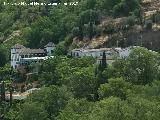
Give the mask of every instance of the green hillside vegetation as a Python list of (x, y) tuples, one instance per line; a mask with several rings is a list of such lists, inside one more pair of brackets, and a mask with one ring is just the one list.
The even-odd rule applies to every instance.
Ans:
[[(0, 83), (1, 81), (0, 90), (1, 97), (0, 106), (0, 119), (5, 120), (159, 120), (160, 116), (160, 54), (157, 52), (153, 52), (143, 47), (136, 48), (131, 53), (127, 59), (117, 59), (110, 65), (107, 64), (105, 60), (105, 54), (103, 54), (102, 65), (97, 65), (95, 59), (91, 57), (73, 58), (67, 55), (73, 40), (76, 36), (81, 42), (86, 37), (90, 42), (95, 36), (108, 35), (113, 35), (112, 38), (114, 38), (120, 32), (127, 33), (127, 31), (132, 30), (134, 25), (138, 25), (143, 26), (146, 32), (152, 31), (152, 22), (157, 23), (159, 19), (159, 14), (158, 12), (151, 17), (149, 21), (144, 20), (142, 5), (142, 0), (79, 0), (79, 6), (68, 6), (62, 5), (54, 6), (3, 6), (3, 1), (0, 1), (0, 57)], [(56, 44), (55, 57), (44, 61), (38, 64), (32, 64), (25, 67), (30, 73), (34, 68), (38, 68), (38, 74), (28, 77), (11, 68), (9, 64), (10, 47), (16, 43), (19, 43), (31, 48), (41, 48), (49, 42), (52, 42)], [(11, 96), (13, 93), (13, 88), (12, 84), (13, 80), (16, 82), (26, 82), (26, 84), (38, 83), (37, 87), (41, 89), (36, 91), (36, 90), (25, 99), (23, 100), (13, 100), (5, 101), (5, 91), (9, 92)], [(117, 26), (111, 22), (107, 23), (105, 27), (101, 27), (103, 20), (115, 20), (118, 18), (126, 18), (123, 25)], [(112, 39), (109, 45), (107, 46), (116, 46), (116, 40)], [(62, 0), (46, 0), (45, 2), (67, 2)], [(125, 48), (124, 41), (119, 45)], [(44, 2), (43, 0), (37, 0), (37, 2)], [(30, 2), (30, 0), (25, 0), (26, 2)], [(8, 0), (8, 2), (12, 2), (12, 0)], [(73, 0), (68, 0), (66, 1), (70, 2)], [(21, 90), (23, 93), (23, 88)]]
[[(4, 120), (26, 120), (30, 119), (39, 120), (80, 120), (88, 119), (86, 120), (133, 120), (137, 119), (142, 120), (158, 120), (160, 116), (159, 115), (159, 110), (160, 104), (159, 100), (160, 96), (159, 92), (160, 90), (160, 85), (159, 54), (151, 52), (144, 48), (137, 48), (130, 54), (129, 58), (116, 61), (111, 65), (108, 65), (103, 69), (97, 66), (94, 59), (89, 57), (79, 58), (70, 58), (59, 56), (56, 57), (43, 62), (40, 66), (39, 73), (36, 79), (39, 83), (41, 90), (35, 91), (25, 100), (19, 101), (13, 101), (12, 106), (9, 106), (9, 104), (1, 104), (1, 112), (4, 113)], [(7, 66), (0, 70), (4, 80), (9, 80), (9, 75), (15, 75), (14, 71)], [(33, 78), (29, 78), (27, 82), (32, 82)]]
[[(104, 30), (98, 27), (102, 20), (104, 16), (117, 17), (128, 16), (132, 15), (139, 19), (140, 14), (138, 14), (142, 8), (139, 0), (109, 0), (100, 1), (102, 0), (79, 0), (78, 6), (69, 6), (62, 5), (54, 6), (10, 6), (12, 5), (4, 6), (2, 0), (0, 3), (0, 36), (1, 46), (5, 46), (8, 49), (16, 43), (20, 43), (25, 45), (31, 48), (37, 48), (42, 47), (49, 42), (54, 42), (58, 47), (57, 54), (66, 54), (69, 47), (74, 37), (79, 37), (82, 41), (83, 37), (87, 37), (90, 39), (97, 35), (102, 34)], [(56, 1), (52, 0), (45, 0), (47, 2), (59, 2), (63, 3), (67, 1), (59, 0)], [(19, 31), (18, 35), (14, 35), (14, 31)], [(133, 22), (132, 18), (127, 21)], [(43, 1), (39, 0), (36, 2), (45, 2)], [(107, 26), (107, 31), (111, 31)], [(12, 2), (12, 0), (8, 0), (8, 2)], [(70, 2), (73, 0), (69, 0), (66, 2)], [(29, 0), (24, 1), (29, 2)]]

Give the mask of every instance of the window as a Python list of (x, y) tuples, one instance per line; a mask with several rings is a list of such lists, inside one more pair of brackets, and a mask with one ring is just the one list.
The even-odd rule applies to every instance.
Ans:
[(47, 53), (47, 51), (48, 50), (44, 49), (45, 53)]
[(79, 56), (79, 54), (78, 52), (76, 56)]

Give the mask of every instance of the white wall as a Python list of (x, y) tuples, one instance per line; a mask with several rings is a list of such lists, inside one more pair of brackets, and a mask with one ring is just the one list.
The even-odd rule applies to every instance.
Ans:
[(53, 47), (47, 47), (45, 48), (47, 52), (48, 57), (49, 56), (53, 55), (52, 54), (52, 50), (54, 53), (55, 48)]
[(131, 52), (133, 49), (129, 47), (124, 49), (123, 48), (120, 52), (119, 50), (119, 54), (120, 58), (124, 58), (128, 57)]
[(17, 62), (21, 59), (21, 57), (18, 53), (17, 55), (17, 51), (20, 49), (11, 49), (11, 65), (15, 70), (16, 66), (18, 66)]
[[(104, 51), (91, 51), (93, 52), (87, 51), (72, 51), (72, 56), (74, 57), (80, 57), (87, 56), (91, 56), (95, 58), (98, 58), (102, 56)], [(110, 56), (109, 57), (113, 55), (115, 53), (113, 53), (109, 51), (107, 51), (106, 54), (106, 56)], [(78, 56), (77, 55), (78, 52)], [(110, 53), (111, 53), (111, 54), (110, 55)]]

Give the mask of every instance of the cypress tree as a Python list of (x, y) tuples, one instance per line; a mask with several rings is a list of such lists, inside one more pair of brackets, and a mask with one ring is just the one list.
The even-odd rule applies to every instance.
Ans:
[(93, 23), (91, 22), (89, 22), (89, 39), (91, 40), (94, 34), (94, 29), (93, 31), (94, 27), (93, 29)]
[(106, 56), (105, 51), (103, 52), (102, 61), (102, 70), (103, 70), (107, 67)]
[(98, 80), (98, 84), (100, 87), (100, 84), (106, 83), (106, 79), (102, 76), (104, 75), (102, 74), (105, 69), (106, 67), (107, 69), (106, 55), (104, 50), (103, 55), (101, 61), (98, 67), (98, 72), (97, 76)]
[(12, 97), (13, 91), (13, 89), (12, 84), (9, 88), (10, 94), (10, 106), (12, 106), (13, 96)]
[(99, 71), (103, 72), (106, 67), (107, 67), (106, 56), (106, 55), (104, 50), (103, 55), (101, 61), (101, 63), (99, 65)]
[(1, 102), (4, 101), (5, 101), (5, 85), (3, 80), (1, 83)]

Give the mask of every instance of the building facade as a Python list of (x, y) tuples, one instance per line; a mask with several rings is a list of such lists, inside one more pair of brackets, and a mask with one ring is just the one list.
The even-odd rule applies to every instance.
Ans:
[(11, 49), (11, 65), (14, 69), (18, 69), (16, 68), (22, 63), (33, 60), (33, 58), (41, 59), (42, 57), (42, 59), (46, 57), (47, 56), (51, 56), (54, 51), (55, 47), (55, 45), (54, 44), (50, 42), (50, 43), (47, 44), (44, 48), (45, 49), (33, 49), (27, 48), (22, 45), (18, 44), (15, 44)]
[(71, 51), (70, 55), (73, 57), (80, 57), (87, 56), (91, 56), (95, 58), (96, 58), (97, 62), (97, 64), (100, 64), (102, 60), (103, 51), (104, 53), (105, 51), (107, 63), (110, 64), (113, 62), (114, 62), (115, 59), (118, 59), (127, 58), (133, 49), (139, 47), (137, 46), (130, 46), (132, 47), (122, 48), (108, 48), (92, 49), (75, 49)]
[(124, 58), (128, 56), (129, 56), (130, 52), (135, 48), (138, 46), (131, 46), (133, 47), (121, 48), (108, 48), (92, 49), (73, 49), (70, 54), (72, 57), (80, 57), (87, 56), (91, 56), (95, 58), (98, 58), (102, 56), (104, 51), (106, 53), (106, 57), (116, 56), (114, 55), (118, 56), (116, 57)]
[(111, 56), (118, 55), (118, 51), (116, 49), (112, 48), (101, 48), (99, 49), (76, 49), (72, 50), (70, 55), (73, 57), (80, 57), (87, 56), (91, 56), (95, 58), (98, 58), (102, 56), (104, 51), (107, 57)]

